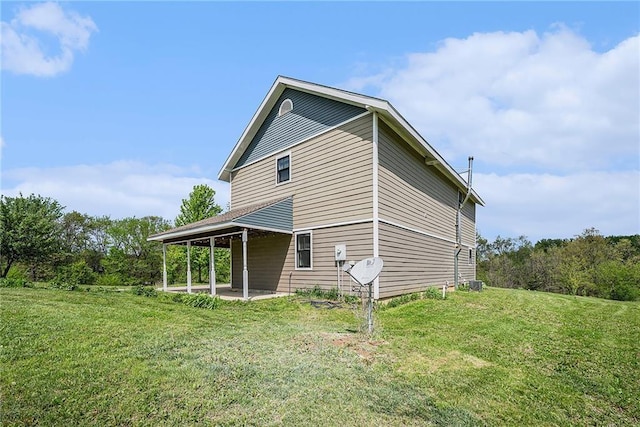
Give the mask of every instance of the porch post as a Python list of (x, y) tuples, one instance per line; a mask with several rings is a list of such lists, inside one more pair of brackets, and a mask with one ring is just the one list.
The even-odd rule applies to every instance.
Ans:
[(163, 243), (163, 248), (162, 246), (163, 252), (163, 291), (167, 293), (167, 276), (166, 257), (166, 244)]
[(248, 278), (247, 255), (247, 245), (248, 235), (246, 227), (242, 232), (243, 256), (243, 298), (245, 301), (249, 299), (248, 290)]
[(187, 244), (187, 293), (191, 293), (192, 280), (191, 273), (190, 253), (191, 247), (191, 241), (188, 241)]
[(214, 253), (215, 249), (215, 240), (213, 236), (210, 239), (210, 274), (209, 272), (210, 278), (210, 289), (211, 295), (216, 295), (216, 288), (215, 265), (215, 257)]

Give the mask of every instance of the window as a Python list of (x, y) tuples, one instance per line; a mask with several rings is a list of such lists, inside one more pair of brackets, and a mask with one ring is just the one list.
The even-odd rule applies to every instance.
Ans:
[(473, 265), (473, 249), (469, 249), (468, 254), (468, 263), (469, 265)]
[(312, 269), (312, 249), (311, 251), (312, 243), (311, 232), (305, 232), (301, 233), (296, 233), (296, 249), (296, 269)]
[(276, 159), (276, 171), (277, 169), (276, 183), (278, 184), (290, 181), (290, 154), (285, 155)]
[(279, 108), (278, 117), (279, 117), (293, 110), (293, 102), (289, 99), (285, 99), (281, 104)]

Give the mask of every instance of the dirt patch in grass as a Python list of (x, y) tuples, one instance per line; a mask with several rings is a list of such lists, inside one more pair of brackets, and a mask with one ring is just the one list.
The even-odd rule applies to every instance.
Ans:
[(323, 333), (322, 336), (329, 341), (334, 346), (342, 350), (354, 351), (365, 364), (370, 364), (375, 361), (378, 347), (388, 343), (383, 340), (372, 340), (367, 338), (360, 334), (347, 334), (341, 333), (329, 334)]

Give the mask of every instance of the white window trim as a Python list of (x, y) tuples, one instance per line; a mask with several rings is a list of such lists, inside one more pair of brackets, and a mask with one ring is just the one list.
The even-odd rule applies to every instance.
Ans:
[[(304, 231), (299, 231), (294, 234), (294, 262), (295, 270), (308, 271), (313, 270), (313, 234), (312, 230), (306, 230)], [(310, 267), (298, 267), (298, 240), (297, 238), (299, 234), (309, 234), (310, 238)]]
[[(275, 158), (275, 182), (276, 186), (283, 185), (290, 183), (292, 180), (292, 160), (291, 151), (287, 151), (276, 155)], [(289, 158), (289, 177), (288, 181), (278, 182), (278, 160), (288, 156)]]
[(473, 262), (474, 256), (474, 252), (472, 248), (468, 248), (468, 265), (472, 265), (475, 263)]
[[(288, 98), (287, 98), (281, 102), (278, 112), (278, 117), (280, 117), (292, 111), (293, 111), (294, 105), (292, 100)], [(291, 105), (291, 108), (287, 111), (283, 112), (283, 107), (288, 100)]]

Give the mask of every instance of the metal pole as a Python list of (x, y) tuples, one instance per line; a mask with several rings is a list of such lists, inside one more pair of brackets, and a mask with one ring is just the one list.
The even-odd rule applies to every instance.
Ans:
[(373, 329), (373, 315), (372, 310), (373, 312), (372, 299), (372, 290), (373, 282), (372, 282), (368, 284), (368, 313), (367, 317), (368, 325), (368, 333), (372, 335)]

